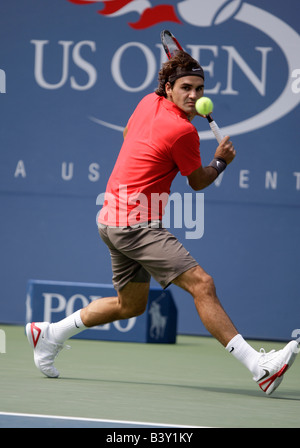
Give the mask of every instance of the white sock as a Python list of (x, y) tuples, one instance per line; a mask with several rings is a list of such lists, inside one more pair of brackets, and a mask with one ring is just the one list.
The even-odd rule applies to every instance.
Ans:
[(230, 341), (226, 347), (226, 350), (229, 352), (237, 359), (248, 368), (253, 375), (254, 378), (260, 374), (261, 370), (258, 365), (258, 360), (260, 353), (253, 349), (244, 339), (242, 335), (238, 334)]
[(56, 323), (50, 324), (50, 337), (54, 342), (58, 343), (63, 344), (66, 340), (82, 331), (87, 328), (83, 323), (80, 316), (80, 310), (79, 310), (64, 319)]

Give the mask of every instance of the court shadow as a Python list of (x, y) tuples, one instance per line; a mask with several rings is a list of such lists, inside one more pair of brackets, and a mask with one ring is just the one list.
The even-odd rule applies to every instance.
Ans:
[(104, 383), (119, 384), (129, 385), (134, 386), (134, 385), (141, 386), (152, 386), (153, 388), (160, 387), (191, 390), (208, 392), (220, 394), (240, 395), (252, 397), (258, 397), (260, 398), (265, 397), (270, 399), (285, 400), (300, 401), (300, 393), (295, 396), (295, 391), (290, 390), (283, 393), (278, 392), (274, 392), (274, 395), (270, 396), (265, 395), (262, 391), (258, 390), (254, 390), (238, 388), (214, 386), (196, 385), (187, 385), (172, 383), (157, 383), (138, 381), (132, 381), (116, 380), (96, 378), (86, 378), (70, 377), (62, 376), (57, 379), (59, 381), (72, 381)]

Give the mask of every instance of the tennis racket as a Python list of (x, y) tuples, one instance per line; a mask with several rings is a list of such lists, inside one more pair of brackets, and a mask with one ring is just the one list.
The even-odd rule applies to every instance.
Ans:
[[(168, 58), (169, 59), (170, 59), (175, 56), (178, 51), (183, 51), (183, 49), (175, 37), (171, 32), (167, 30), (163, 30), (161, 33), (161, 42)], [(219, 144), (223, 138), (222, 132), (212, 117), (209, 113), (206, 117), (209, 123), (210, 127), (216, 138), (218, 142)]]

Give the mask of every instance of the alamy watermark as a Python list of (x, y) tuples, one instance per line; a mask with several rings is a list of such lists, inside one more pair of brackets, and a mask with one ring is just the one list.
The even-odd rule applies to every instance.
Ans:
[(0, 93), (6, 93), (6, 75), (4, 70), (0, 69)]
[(296, 78), (295, 79), (292, 83), (291, 89), (292, 87), (292, 92), (296, 94), (300, 93), (300, 69), (294, 69), (292, 73), (292, 78)]
[(294, 329), (292, 332), (291, 337), (296, 340), (296, 341), (298, 344), (298, 348), (295, 349), (298, 354), (300, 350), (300, 329)]
[(0, 329), (0, 354), (2, 354), (6, 353), (6, 335), (4, 330)]
[(96, 205), (104, 206), (102, 210), (98, 212), (96, 220), (98, 221), (99, 212), (107, 219), (104, 220), (113, 226), (122, 226), (125, 222), (128, 227), (142, 227), (148, 225), (150, 222), (155, 224), (158, 220), (160, 215), (163, 213), (162, 224), (165, 228), (185, 229), (185, 239), (200, 239), (204, 234), (204, 193), (183, 193), (175, 192), (169, 195), (168, 193), (152, 193), (150, 197), (142, 193), (128, 194), (128, 190), (126, 185), (120, 185), (118, 197), (110, 193), (103, 193), (99, 194), (96, 200)]

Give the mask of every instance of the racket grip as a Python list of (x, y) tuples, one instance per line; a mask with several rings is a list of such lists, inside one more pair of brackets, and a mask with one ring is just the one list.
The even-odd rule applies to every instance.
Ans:
[(220, 129), (214, 120), (209, 122), (210, 127), (214, 134), (218, 142), (219, 144), (223, 138), (223, 136)]

